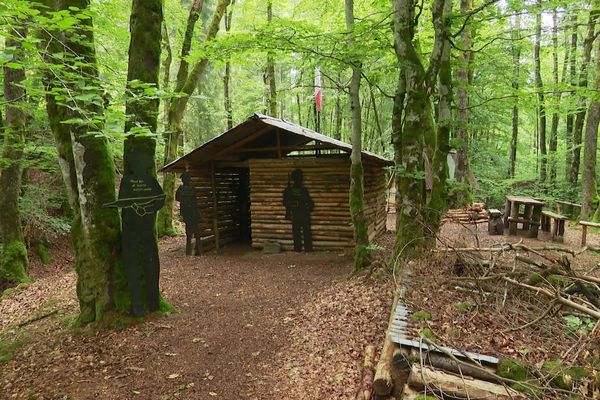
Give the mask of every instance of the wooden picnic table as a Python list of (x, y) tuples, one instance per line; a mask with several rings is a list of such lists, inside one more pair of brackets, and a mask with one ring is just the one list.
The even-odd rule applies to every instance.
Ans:
[[(517, 224), (522, 224), (522, 229), (528, 237), (537, 238), (541, 219), (542, 208), (545, 204), (544, 201), (530, 197), (522, 196), (506, 196), (506, 204), (504, 216), (504, 225), (509, 228), (509, 235), (517, 235)], [(523, 206), (523, 210), (521, 212), (521, 206)]]

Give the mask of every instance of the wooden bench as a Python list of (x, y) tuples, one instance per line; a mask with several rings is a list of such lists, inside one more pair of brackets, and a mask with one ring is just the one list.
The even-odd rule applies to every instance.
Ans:
[(488, 235), (503, 235), (504, 231), (504, 227), (503, 214), (500, 210), (496, 209), (489, 209), (488, 211), (489, 215), (488, 220)]
[(579, 221), (579, 224), (582, 225), (582, 239), (581, 243), (582, 247), (586, 245), (587, 233), (587, 227), (589, 226), (593, 227), (600, 228), (600, 223), (598, 223), (587, 221)]
[(557, 200), (556, 203), (556, 213), (566, 215), (571, 219), (576, 219), (580, 215), (582, 206), (578, 204), (570, 202)]
[(547, 232), (551, 231), (551, 240), (553, 241), (564, 242), (564, 225), (566, 220), (569, 218), (566, 216), (549, 211), (542, 211), (541, 222), (541, 226), (542, 230)]

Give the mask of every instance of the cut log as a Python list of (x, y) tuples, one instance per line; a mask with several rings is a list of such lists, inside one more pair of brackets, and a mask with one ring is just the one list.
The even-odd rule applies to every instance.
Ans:
[[(390, 394), (393, 388), (394, 383), (392, 378), (391, 369), (394, 353), (397, 347), (390, 339), (388, 332), (386, 332), (384, 343), (374, 377), (373, 387), (374, 393), (380, 396), (385, 396)], [(388, 328), (394, 319), (396, 307), (398, 300), (398, 296), (395, 296), (393, 301), (388, 324)]]
[(361, 384), (355, 396), (355, 400), (370, 400), (371, 398), (372, 388), (374, 376), (374, 368), (375, 348), (372, 344), (365, 347), (365, 356), (363, 365), (362, 374)]
[(421, 390), (427, 387), (436, 392), (442, 392), (445, 394), (456, 397), (474, 399), (488, 399), (493, 398), (499, 400), (525, 399), (523, 394), (504, 386), (489, 382), (475, 379), (465, 376), (457, 376), (452, 374), (434, 370), (430, 368), (413, 365), (409, 376), (408, 385), (415, 389)]

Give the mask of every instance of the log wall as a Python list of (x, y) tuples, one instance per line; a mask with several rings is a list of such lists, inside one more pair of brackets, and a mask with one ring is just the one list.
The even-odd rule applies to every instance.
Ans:
[[(252, 245), (261, 249), (264, 242), (270, 240), (279, 242), (284, 250), (293, 250), (293, 245), (291, 221), (285, 219), (285, 208), (283, 204), (283, 191), (287, 187), (289, 174), (296, 168), (302, 169), (304, 174), (304, 182), (315, 205), (311, 216), (314, 250), (327, 250), (348, 248), (353, 246), (353, 234), (349, 206), (349, 178), (350, 162), (348, 158), (290, 158), (283, 159), (249, 159), (250, 181)], [(381, 167), (365, 164), (365, 193), (367, 217), (372, 221), (369, 231), (371, 239), (385, 229), (385, 173)]]

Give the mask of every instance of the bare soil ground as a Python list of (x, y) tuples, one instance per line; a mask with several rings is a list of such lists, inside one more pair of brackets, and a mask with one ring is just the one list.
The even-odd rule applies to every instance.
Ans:
[[(32, 255), (31, 274), (36, 281), (25, 288), (18, 288), (0, 299), (0, 344), (18, 344), (10, 361), (0, 365), (0, 399), (266, 399), (351, 399), (359, 383), (363, 349), (368, 344), (374, 344), (379, 348), (385, 332), (391, 300), (389, 285), (366, 277), (349, 277), (352, 260), (348, 255), (322, 252), (266, 254), (243, 247), (228, 248), (221, 255), (211, 254), (199, 257), (184, 257), (184, 239), (172, 238), (161, 243), (161, 291), (180, 312), (163, 317), (151, 316), (144, 322), (113, 330), (79, 332), (71, 326), (78, 309), (75, 293), (76, 274), (70, 270), (74, 259), (66, 241), (50, 249), (53, 256), (52, 265), (44, 266)], [(53, 311), (57, 312), (39, 321), (27, 323), (32, 317), (45, 315)]]

